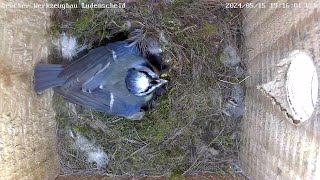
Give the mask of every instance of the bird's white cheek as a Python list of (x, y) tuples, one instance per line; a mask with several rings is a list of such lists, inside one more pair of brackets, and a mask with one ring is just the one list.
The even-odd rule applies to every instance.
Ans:
[(147, 89), (149, 85), (149, 80), (146, 78), (139, 78), (137, 81), (137, 86), (141, 89)]

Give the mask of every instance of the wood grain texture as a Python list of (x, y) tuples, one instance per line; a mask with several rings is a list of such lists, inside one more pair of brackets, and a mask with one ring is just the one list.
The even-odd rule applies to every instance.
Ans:
[[(26, 9), (12, 8), (4, 8), (0, 10), (0, 165), (0, 179), (54, 179), (59, 173), (59, 164), (56, 149), (56, 125), (54, 117), (54, 113), (51, 104), (51, 100), (52, 92), (47, 92), (40, 96), (36, 95), (33, 90), (33, 73), (34, 65), (40, 61), (46, 61), (48, 54), (48, 37), (47, 32), (50, 21), (49, 17), (50, 11), (46, 9), (38, 9), (30, 8)], [(0, 4), (13, 4), (17, 3), (26, 4), (36, 2), (27, 0), (19, 1), (0, 0)]]
[[(286, 114), (273, 104), (271, 99), (261, 93), (255, 86), (261, 85), (274, 80), (279, 73), (279, 68), (274, 68), (283, 59), (287, 57), (290, 52), (297, 49), (305, 52), (312, 57), (316, 66), (319, 79), (320, 65), (320, 53), (319, 49), (320, 31), (319, 21), (320, 13), (316, 5), (311, 8), (293, 8), (285, 9), (281, 8), (275, 9), (244, 9), (245, 16), (244, 29), (247, 49), (250, 49), (246, 61), (250, 77), (246, 83), (247, 88), (246, 95), (246, 113), (242, 121), (243, 141), (240, 154), (241, 167), (245, 173), (253, 179), (315, 179), (319, 177), (320, 169), (319, 165), (320, 159), (318, 152), (320, 144), (320, 136), (319, 103), (310, 119), (300, 125), (296, 126), (288, 120)], [(318, 3), (318, 1), (304, 0), (299, 3)], [(273, 2), (282, 3), (291, 2), (286, 0), (278, 1), (274, 1), (268, 0), (269, 3)]]

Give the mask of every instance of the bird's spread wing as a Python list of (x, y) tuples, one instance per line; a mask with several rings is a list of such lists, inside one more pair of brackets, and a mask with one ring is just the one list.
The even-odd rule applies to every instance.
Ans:
[(94, 109), (102, 112), (106, 112), (115, 115), (125, 116), (129, 116), (135, 114), (139, 111), (141, 107), (141, 103), (138, 101), (135, 103), (130, 104), (126, 101), (119, 97), (113, 93), (101, 89), (97, 89), (92, 92), (83, 92), (82, 90), (76, 89), (64, 89), (59, 87), (54, 89), (55, 91), (73, 103)]

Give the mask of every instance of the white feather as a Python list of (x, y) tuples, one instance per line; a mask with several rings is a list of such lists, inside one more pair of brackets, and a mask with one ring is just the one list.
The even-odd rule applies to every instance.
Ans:
[(98, 169), (105, 167), (108, 162), (108, 159), (106, 153), (99, 148), (98, 148), (94, 151), (92, 151), (88, 152), (88, 156), (87, 160), (89, 163), (93, 163), (95, 162), (97, 166)]
[(162, 53), (162, 49), (159, 47), (149, 47), (148, 50), (150, 53), (155, 55), (158, 54)]
[(223, 55), (220, 60), (224, 65), (230, 68), (234, 68), (240, 65), (241, 59), (235, 47), (231, 46), (232, 45), (227, 45), (223, 50)]
[(114, 102), (114, 97), (113, 93), (110, 93), (110, 112), (112, 110)]
[(148, 46), (147, 51), (152, 54), (155, 54), (153, 55), (159, 54), (163, 52), (160, 46), (159, 42), (153, 39), (150, 39), (146, 42), (148, 42)]
[(58, 47), (58, 48), (61, 52), (63, 58), (69, 60), (70, 60), (77, 55), (77, 53), (87, 48), (87, 47), (88, 46), (84, 45), (79, 48), (78, 47), (77, 40), (75, 37), (69, 36), (68, 36), (64, 33), (62, 33), (59, 38), (57, 43), (55, 43)]
[(96, 163), (97, 168), (105, 168), (108, 163), (108, 157), (106, 153), (102, 150), (100, 146), (89, 140), (85, 137), (83, 136), (79, 133), (74, 134), (71, 130), (70, 132), (70, 136), (74, 139), (75, 139), (75, 147), (85, 154), (87, 158), (87, 162), (90, 163)]
[(75, 55), (76, 57), (77, 51), (77, 41), (75, 37), (68, 37), (64, 32), (60, 37), (60, 41), (62, 57), (65, 59), (71, 60)]

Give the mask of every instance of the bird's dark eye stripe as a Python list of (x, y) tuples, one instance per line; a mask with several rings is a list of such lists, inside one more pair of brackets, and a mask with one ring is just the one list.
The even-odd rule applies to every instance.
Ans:
[[(152, 85), (157, 84), (156, 82), (152, 80), (150, 83), (150, 84), (147, 89), (142, 93), (144, 93), (148, 92), (152, 87)], [(149, 78), (152, 79), (152, 76), (147, 73), (148, 72), (142, 71), (138, 71), (144, 74)], [(156, 83), (153, 83), (154, 82)]]
[(144, 74), (149, 78), (151, 78), (153, 77), (146, 72), (144, 71), (138, 71)]
[(151, 89), (152, 85), (147, 86), (149, 87), (142, 93), (145, 93), (149, 91)]
[(151, 80), (150, 83), (154, 85), (158, 84), (157, 81), (153, 80)]

